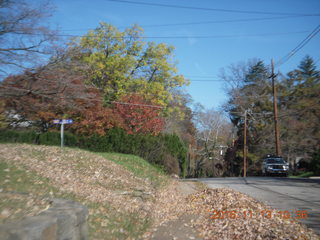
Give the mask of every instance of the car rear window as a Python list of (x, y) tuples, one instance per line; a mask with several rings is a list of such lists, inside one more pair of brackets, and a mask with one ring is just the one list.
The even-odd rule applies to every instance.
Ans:
[(280, 158), (269, 158), (271, 159), (266, 159), (266, 163), (270, 164), (271, 162), (271, 164), (274, 163), (278, 163), (283, 164), (281, 163), (285, 164), (286, 162), (285, 163), (284, 159)]

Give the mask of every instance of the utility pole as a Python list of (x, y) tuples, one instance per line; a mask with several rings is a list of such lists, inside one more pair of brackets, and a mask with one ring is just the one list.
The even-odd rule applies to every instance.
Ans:
[(272, 72), (272, 76), (271, 74), (272, 81), (273, 99), (274, 120), (275, 134), (276, 151), (276, 155), (279, 156), (283, 153), (281, 153), (280, 144), (279, 132), (278, 117), (277, 101), (276, 97), (277, 97), (276, 93), (277, 94), (276, 90), (275, 81), (276, 76), (274, 72), (274, 62), (273, 58), (271, 62)]
[(247, 165), (246, 156), (247, 158), (247, 110), (245, 110), (244, 117), (244, 139), (243, 156), (243, 160), (244, 172), (243, 177), (246, 177)]

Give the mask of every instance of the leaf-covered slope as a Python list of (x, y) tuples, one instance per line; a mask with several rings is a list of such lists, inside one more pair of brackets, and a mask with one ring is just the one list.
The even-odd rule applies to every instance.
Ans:
[[(35, 171), (39, 175), (49, 179), (52, 184), (63, 191), (73, 193), (88, 200), (96, 202), (107, 201), (118, 204), (125, 209), (129, 206), (126, 203), (136, 191), (152, 196), (154, 185), (158, 185), (160, 181), (165, 181), (166, 177), (158, 171), (154, 170), (152, 174), (156, 175), (153, 183), (150, 178), (138, 177), (139, 169), (136, 169), (136, 174), (126, 169), (131, 167), (128, 165), (123, 167), (101, 156), (85, 151), (65, 148), (42, 146), (34, 146), (22, 144), (16, 145), (7, 144), (9, 145), (2, 145), (0, 152), (0, 160), (19, 166), (23, 166), (29, 170)], [(127, 155), (112, 154), (107, 156), (115, 161), (116, 159), (123, 160), (129, 156)], [(134, 208), (130, 206), (131, 211), (138, 208), (140, 204), (136, 203)], [(152, 171), (152, 166), (144, 165), (145, 168), (149, 167), (148, 171)], [(131, 156), (134, 158), (141, 163), (141, 159)]]
[[(10, 204), (0, 200), (1, 211), (8, 215), (12, 214), (19, 215), (24, 213), (28, 215), (37, 214), (40, 210), (36, 206), (38, 202), (42, 203), (42, 208), (46, 206), (48, 198), (53, 197), (71, 198), (88, 206), (89, 210), (90, 239), (104, 239), (107, 234), (108, 239), (134, 237), (138, 237), (145, 232), (151, 221), (150, 214), (160, 189), (169, 182), (168, 177), (160, 170), (151, 165), (142, 159), (135, 156), (112, 153), (106, 155), (111, 161), (100, 155), (81, 150), (66, 148), (20, 144), (1, 144), (0, 151), (1, 175), (5, 181), (1, 182), (1, 194), (3, 198), (11, 199), (18, 198), (20, 207)], [(29, 201), (32, 206), (28, 210), (23, 204)], [(11, 216), (3, 216), (9, 218)]]

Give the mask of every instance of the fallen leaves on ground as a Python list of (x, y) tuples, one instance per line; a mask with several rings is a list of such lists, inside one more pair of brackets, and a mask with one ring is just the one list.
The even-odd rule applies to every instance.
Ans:
[(33, 216), (37, 215), (43, 211), (44, 211), (50, 206), (50, 202), (48, 198), (40, 198), (37, 196), (30, 194), (26, 194), (11, 192), (3, 192), (1, 188), (0, 195), (0, 224), (16, 221), (28, 216)]
[[(165, 187), (155, 188), (151, 180), (147, 178), (138, 177), (123, 167), (115, 163), (93, 153), (74, 149), (62, 149), (58, 147), (38, 146), (22, 144), (17, 145), (11, 144), (2, 144), (0, 151), (0, 160), (32, 172), (48, 180), (50, 184), (62, 191), (76, 196), (89, 207), (89, 218), (92, 223), (97, 224), (93, 229), (94, 233), (92, 239), (104, 239), (104, 237), (127, 239), (141, 239), (141, 232), (145, 232), (148, 226), (146, 220), (152, 220), (151, 228), (142, 237), (146, 239), (150, 239), (155, 228), (167, 221), (177, 219), (184, 214), (198, 215), (199, 217), (192, 225), (199, 231), (204, 239), (320, 239), (313, 231), (295, 221), (280, 218), (275, 216), (269, 219), (255, 216), (245, 218), (243, 212), (259, 213), (270, 208), (248, 196), (229, 189), (209, 189), (190, 195), (186, 198), (177, 181), (168, 181)], [(21, 212), (13, 213), (7, 208), (3, 207), (1, 213), (4, 218), (22, 213), (28, 215), (36, 214), (45, 208), (47, 203), (43, 198), (26, 195), (22, 202), (29, 203), (30, 207)], [(240, 218), (232, 219), (230, 215), (222, 219), (212, 219), (214, 211), (235, 211)], [(17, 195), (8, 193), (1, 193), (3, 197), (8, 197), (8, 199), (21, 198)], [(134, 235), (129, 231), (134, 223), (139, 226)]]
[(81, 197), (91, 202), (104, 203), (109, 203), (114, 207), (130, 213), (140, 214), (142, 218), (147, 213), (143, 210), (151, 207), (152, 201), (143, 201), (147, 198), (152, 199), (155, 193), (153, 188), (151, 182), (146, 179), (136, 177), (135, 175), (117, 164), (104, 158), (92, 153), (84, 151), (67, 149), (60, 149), (59, 147), (37, 146), (21, 144), (19, 145), (3, 145), (0, 151), (1, 158), (8, 162), (17, 166), (22, 166), (29, 170), (36, 172), (40, 176), (50, 179), (51, 184), (62, 191), (71, 193)]
[[(226, 188), (219, 188), (215, 189), (208, 189), (198, 193), (189, 196), (188, 201), (190, 206), (189, 211), (199, 215), (198, 220), (192, 225), (198, 229), (204, 239), (289, 239), (318, 240), (319, 236), (315, 234), (312, 230), (292, 219), (286, 219), (280, 216), (277, 211), (254, 199), (242, 193)], [(272, 215), (266, 215), (267, 211), (271, 211)]]
[[(130, 224), (142, 225), (134, 228), (144, 229), (150, 223), (155, 226), (168, 219), (176, 218), (186, 211), (185, 206), (185, 200), (176, 190), (177, 183), (166, 178), (166, 186), (156, 187), (153, 181), (148, 178), (138, 177), (123, 167), (103, 157), (93, 153), (81, 150), (55, 147), (21, 144), (2, 144), (0, 151), (0, 160), (13, 165), (25, 171), (35, 173), (49, 181), (49, 185), (54, 187), (65, 193), (69, 193), (79, 201), (88, 206), (89, 210), (89, 218), (92, 224), (95, 224), (93, 235), (95, 239), (103, 239), (96, 236), (100, 235), (115, 234), (110, 236), (119, 236), (119, 238), (127, 238), (131, 234), (126, 231), (132, 228)], [(41, 191), (39, 194), (48, 194)], [(39, 212), (34, 211), (34, 216)], [(131, 235), (130, 240), (135, 238)]]

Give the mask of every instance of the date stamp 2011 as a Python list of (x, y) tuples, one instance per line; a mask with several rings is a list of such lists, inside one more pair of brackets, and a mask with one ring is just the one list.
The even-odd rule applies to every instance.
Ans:
[(232, 210), (230, 211), (214, 210), (211, 212), (210, 217), (212, 219), (233, 219), (231, 220), (240, 219), (246, 219), (255, 218), (270, 219), (280, 217), (278, 218), (291, 220), (296, 219), (304, 219), (308, 218), (308, 213), (306, 210), (302, 210), (288, 211), (287, 210), (283, 211), (270, 210), (266, 209), (266, 210), (255, 211), (247, 210), (240, 211)]

